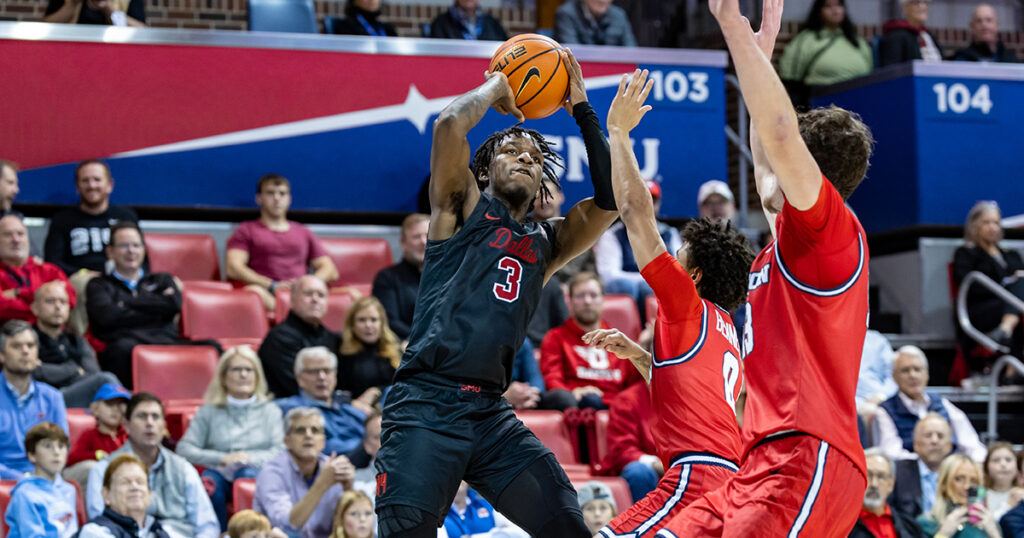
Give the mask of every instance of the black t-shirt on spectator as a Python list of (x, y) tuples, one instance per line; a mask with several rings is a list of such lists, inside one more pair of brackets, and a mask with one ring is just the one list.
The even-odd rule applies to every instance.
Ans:
[(87, 214), (77, 206), (58, 212), (52, 219), (45, 243), (44, 254), (45, 260), (58, 266), (69, 276), (83, 268), (103, 273), (107, 258), (105, 247), (109, 242), (109, 227), (117, 222), (124, 221), (138, 222), (138, 218), (132, 210), (126, 207), (112, 205), (103, 213), (96, 215)]
[[(90, 9), (87, 4), (87, 0), (82, 0), (83, 4), (77, 21), (74, 21), (78, 24), (109, 25), (111, 24), (106, 14), (100, 10)], [(130, 0), (126, 13), (130, 17), (144, 23), (146, 19), (145, 12), (145, 5), (144, 0)], [(49, 15), (56, 12), (65, 4), (65, 0), (50, 0), (44, 15)]]

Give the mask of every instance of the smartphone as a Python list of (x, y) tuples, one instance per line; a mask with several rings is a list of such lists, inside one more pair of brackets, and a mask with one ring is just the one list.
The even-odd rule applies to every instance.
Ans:
[[(984, 488), (974, 487), (969, 487), (967, 494), (967, 505), (968, 509), (975, 504), (979, 502), (984, 502), (984, 498), (985, 492)], [(977, 524), (981, 519), (970, 513), (968, 521), (971, 524)]]

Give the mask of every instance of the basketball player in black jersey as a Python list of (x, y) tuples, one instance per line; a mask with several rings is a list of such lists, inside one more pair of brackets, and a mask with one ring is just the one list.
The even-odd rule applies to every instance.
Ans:
[(491, 107), (523, 120), (504, 74), (488, 73), (486, 83), (456, 99), (441, 112), (434, 125), (429, 189), (431, 212), (427, 249), (410, 339), (384, 408), (382, 446), (376, 458), (378, 537), (434, 537), (463, 478), (497, 509), (533, 536), (557, 538), (589, 537), (572, 485), (550, 451), (516, 418), (510, 405), (500, 396), (508, 386), (514, 356), (521, 343), (545, 282), (568, 261), (592, 246), (616, 218), (608, 145), (595, 112), (588, 103), (580, 68), (568, 51), (563, 57), (570, 73), (570, 98), (566, 105), (579, 125), (588, 153), (595, 196), (579, 202), (564, 217), (536, 224), (526, 218), (536, 198), (547, 195), (542, 184), (543, 176), (555, 180), (559, 160), (539, 133), (516, 126), (492, 135), (471, 157), (466, 136)]

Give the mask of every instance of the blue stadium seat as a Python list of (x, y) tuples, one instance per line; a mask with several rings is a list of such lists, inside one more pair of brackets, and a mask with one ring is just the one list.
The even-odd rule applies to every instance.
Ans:
[(299, 33), (318, 33), (313, 1), (309, 0), (248, 0), (248, 27), (250, 31), (294, 32)]
[(335, 24), (343, 19), (342, 17), (326, 16), (323, 18), (324, 32), (326, 34), (335, 34), (334, 30)]

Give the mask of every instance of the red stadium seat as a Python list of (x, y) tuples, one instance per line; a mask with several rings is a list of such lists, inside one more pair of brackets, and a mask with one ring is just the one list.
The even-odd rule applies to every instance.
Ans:
[(612, 493), (618, 513), (623, 512), (633, 504), (631, 495), (628, 484), (625, 480), (619, 477), (597, 476), (586, 478), (578, 478), (570, 477), (573, 486), (578, 492), (588, 481), (598, 481), (608, 486)]
[(233, 486), (233, 503), (235, 512), (252, 508), (255, 491), (256, 483), (254, 478), (239, 478), (234, 481)]
[(171, 438), (179, 441), (183, 436), (199, 407), (203, 404), (202, 400), (192, 400), (174, 400), (169, 402), (165, 402), (165, 420), (168, 433)]
[(235, 289), (230, 282), (207, 280), (182, 280), (183, 288), (194, 289), (202, 288), (203, 289), (210, 289), (228, 291)]
[(219, 358), (216, 349), (210, 346), (156, 346), (140, 345), (133, 348), (132, 357), (132, 376), (135, 392), (151, 392), (165, 402), (187, 400), (200, 402), (209, 383), (214, 377), (217, 363)]
[(600, 410), (595, 413), (595, 419), (592, 425), (588, 426), (587, 435), (591, 465), (592, 474), (604, 474), (603, 463), (608, 453), (607, 433), (609, 418), (609, 410)]
[(638, 308), (632, 297), (628, 295), (618, 294), (609, 294), (604, 296), (602, 321), (612, 328), (618, 329), (631, 339), (636, 340), (639, 336), (642, 328)]
[(83, 433), (95, 427), (96, 423), (94, 417), (86, 413), (86, 409), (71, 408), (67, 408), (67, 417), (69, 428), (69, 450), (75, 443)]
[(516, 415), (538, 438), (546, 447), (552, 451), (558, 461), (568, 474), (589, 474), (588, 466), (580, 462), (575, 440), (576, 436), (575, 430), (570, 430), (561, 412), (548, 410), (517, 410)]
[(183, 336), (192, 340), (242, 338), (262, 340), (269, 329), (263, 302), (255, 292), (242, 289), (236, 290), (219, 290), (198, 288), (192, 289), (186, 288), (183, 292), (183, 301), (181, 319)]
[(85, 500), (81, 486), (76, 481), (68, 481), (76, 489), (76, 516), (79, 527), (83, 526), (88, 521), (88, 517)]
[[(5, 514), (11, 497), (11, 491), (16, 484), (17, 480), (2, 480), (0, 483), (0, 514)], [(5, 538), (8, 534), (9, 530), (3, 517), (0, 517), (0, 538)]]
[(211, 236), (203, 234), (167, 234), (154, 233), (145, 235), (146, 250), (152, 272), (164, 272), (169, 273), (183, 280), (221, 280), (219, 258), (215, 241)]
[(376, 274), (382, 269), (394, 263), (389, 243), (385, 239), (373, 238), (321, 238), (320, 243), (335, 264), (339, 273), (339, 278), (328, 284), (334, 287), (357, 284), (371, 284)]
[[(355, 299), (348, 293), (329, 293), (327, 299), (327, 312), (322, 321), (324, 326), (333, 331), (340, 332), (344, 326), (345, 317), (350, 307)], [(275, 295), (276, 299), (275, 318), (277, 323), (281, 323), (287, 316), (290, 309), (291, 294), (290, 290), (284, 289), (278, 289)]]

